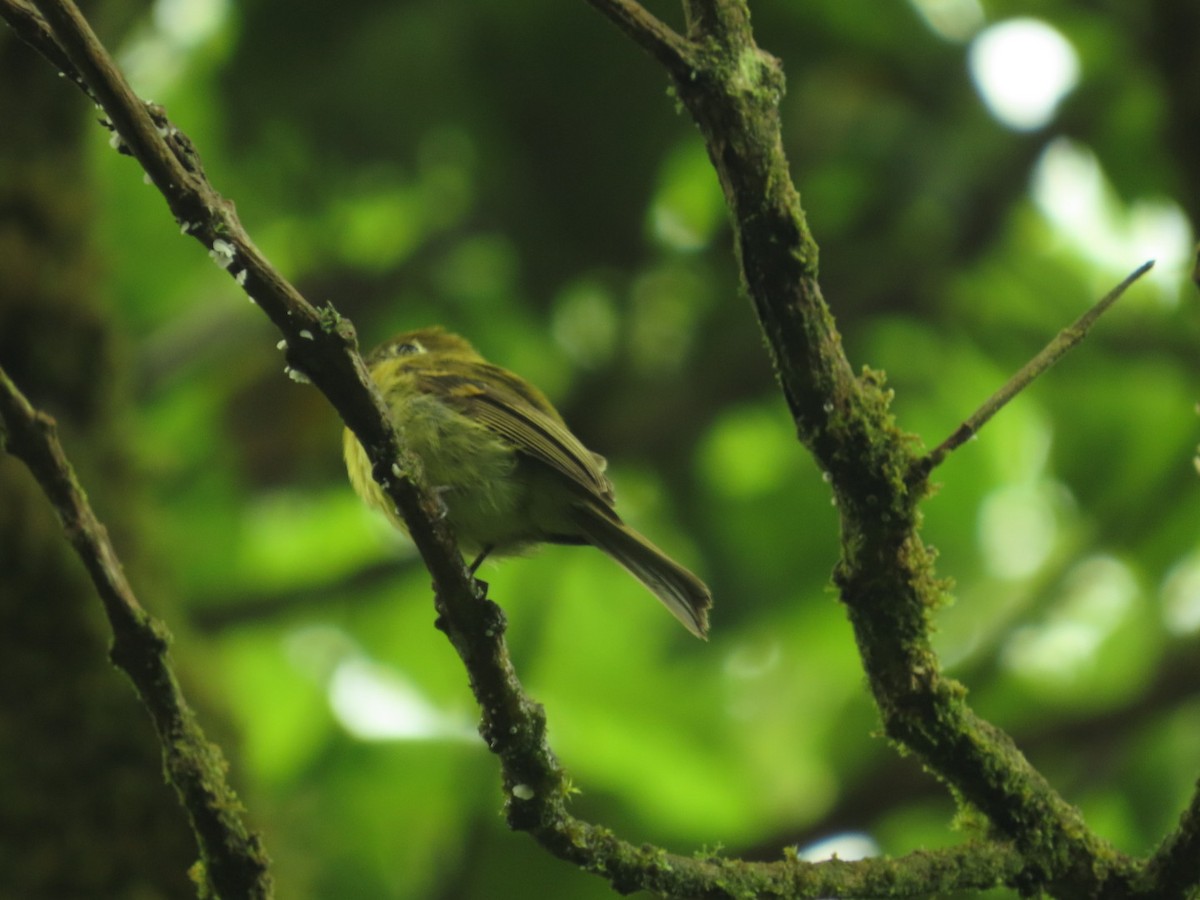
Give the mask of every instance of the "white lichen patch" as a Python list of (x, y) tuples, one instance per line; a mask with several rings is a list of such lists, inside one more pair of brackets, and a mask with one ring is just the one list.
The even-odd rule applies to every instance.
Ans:
[(219, 267), (223, 269), (228, 269), (233, 262), (235, 255), (235, 247), (230, 243), (221, 239), (215, 239), (209, 252), (210, 256)]

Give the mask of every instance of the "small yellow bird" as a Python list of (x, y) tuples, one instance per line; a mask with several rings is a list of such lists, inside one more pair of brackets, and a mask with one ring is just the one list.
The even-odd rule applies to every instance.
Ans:
[[(386, 401), (403, 443), (420, 463), (419, 481), (444, 501), (448, 519), (465, 551), (478, 554), (472, 572), (489, 553), (517, 554), (539, 543), (590, 544), (607, 553), (641, 581), (693, 635), (706, 638), (711, 594), (703, 582), (622, 521), (614, 509), (614, 497), (604, 458), (587, 450), (568, 429), (558, 412), (538, 389), (515, 374), (486, 361), (467, 341), (436, 326), (400, 334), (373, 351), (365, 360)], [(352, 486), (368, 504), (383, 511), (406, 534), (408, 529), (372, 476), (372, 466), (354, 434), (344, 431), (344, 455)]]

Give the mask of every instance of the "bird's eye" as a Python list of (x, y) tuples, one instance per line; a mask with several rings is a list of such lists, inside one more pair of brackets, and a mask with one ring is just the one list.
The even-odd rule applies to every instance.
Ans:
[(426, 352), (425, 348), (419, 341), (414, 340), (394, 345), (392, 352), (393, 356), (403, 356), (420, 354)]

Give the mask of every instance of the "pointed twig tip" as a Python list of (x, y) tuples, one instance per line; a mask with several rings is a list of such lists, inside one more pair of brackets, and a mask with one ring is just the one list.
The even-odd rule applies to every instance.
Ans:
[(1005, 405), (1082, 340), (1095, 322), (1122, 297), (1128, 288), (1155, 265), (1155, 259), (1144, 262), (1069, 326), (1065, 328), (1038, 354), (1027, 363), (934, 450), (918, 461), (913, 470), (914, 479), (924, 478), (954, 450), (971, 437)]

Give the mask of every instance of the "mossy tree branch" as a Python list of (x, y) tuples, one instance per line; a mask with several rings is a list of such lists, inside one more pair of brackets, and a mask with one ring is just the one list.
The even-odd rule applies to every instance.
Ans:
[[(687, 68), (666, 65), (676, 93), (698, 124), (730, 209), (743, 286), (755, 309), (799, 438), (830, 478), (841, 517), (842, 552), (834, 578), (853, 625), (862, 660), (888, 736), (917, 755), (966, 802), (985, 813), (995, 829), (1025, 854), (1025, 870), (1011, 883), (1025, 890), (1046, 889), (1064, 897), (1155, 895), (1141, 875), (1142, 866), (1124, 857), (1088, 830), (1080, 816), (1025, 759), (1005, 733), (977, 717), (965, 701), (965, 689), (943, 675), (929, 640), (929, 614), (941, 601), (942, 588), (918, 531), (918, 505), (928, 492), (927, 473), (916, 454), (917, 441), (896, 428), (881, 375), (867, 370), (855, 377), (818, 282), (818, 249), (810, 232), (783, 151), (778, 107), (785, 83), (778, 61), (755, 45), (746, 0), (683, 0), (688, 26)], [(625, 30), (629, 3), (589, 0)], [(1190, 885), (1200, 880), (1200, 865), (1191, 866)]]
[(61, 519), (65, 533), (95, 584), (112, 630), (111, 661), (128, 675), (153, 721), (162, 747), (165, 768), (187, 811), (201, 852), (201, 867), (193, 875), (219, 898), (265, 900), (273, 895), (266, 854), (258, 836), (250, 832), (242, 820), (240, 801), (225, 780), (226, 763), (218, 747), (208, 741), (179, 688), (168, 660), (169, 636), (164, 626), (147, 613), (135, 597), (105, 529), (95, 515), (60, 445), (54, 420), (34, 409), (0, 368), (0, 446), (26, 464)]

